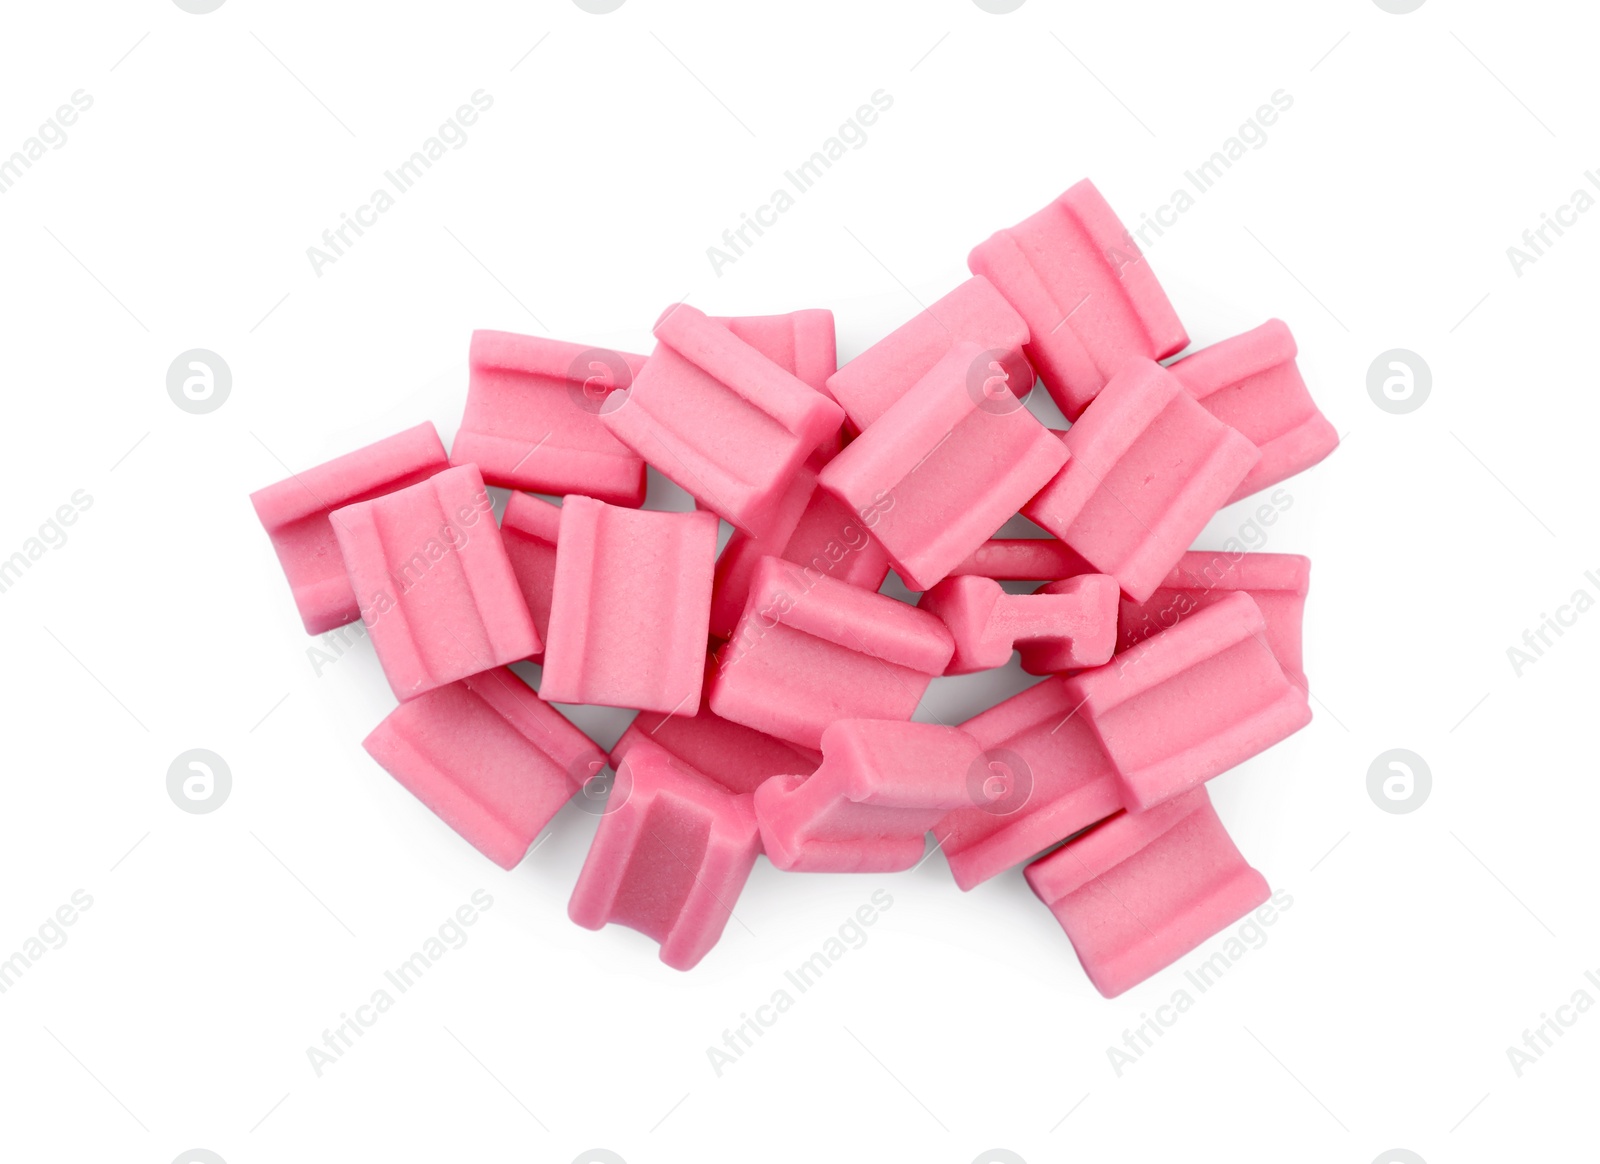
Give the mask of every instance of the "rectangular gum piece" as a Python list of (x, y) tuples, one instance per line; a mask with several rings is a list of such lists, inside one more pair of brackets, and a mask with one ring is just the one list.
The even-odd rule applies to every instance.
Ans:
[(1296, 364), (1297, 346), (1286, 324), (1275, 318), (1254, 329), (1203, 349), (1169, 365), (1169, 370), (1208, 412), (1243, 435), (1261, 450), (1261, 458), (1228, 500), (1235, 501), (1277, 483), (1320, 462), (1338, 446), (1338, 434), (1314, 403)]
[(359, 619), (361, 612), (347, 575), (330, 515), (343, 506), (371, 499), (417, 483), (449, 466), (444, 448), (431, 422), (426, 422), (252, 493), (251, 502), (269, 536), (289, 583), (306, 632), (317, 635)]
[(1247, 593), (1236, 591), (1114, 658), (1111, 663), (1065, 680), (1067, 691), (1116, 768), (1124, 805), (1135, 813), (1152, 807), (1241, 763), (1303, 727), (1312, 719), (1306, 692), (1288, 679), (1264, 640), (1266, 626), (1259, 608)]
[(770, 556), (757, 564), (745, 610), (732, 639), (719, 653), (709, 704), (717, 715), (809, 749), (818, 749), (827, 725), (840, 718), (910, 720), (932, 678), (942, 673), (954, 651), (950, 633), (937, 618), (892, 598), (814, 573)]
[(974, 575), (1002, 581), (1053, 581), (1096, 572), (1093, 566), (1056, 537), (1037, 538), (1010, 538), (989, 540), (968, 556), (951, 571), (952, 576)]
[(756, 565), (765, 556), (779, 557), (849, 584), (876, 591), (889, 573), (889, 558), (881, 545), (869, 535), (866, 524), (842, 501), (817, 487), (817, 471), (802, 465), (779, 504), (764, 536), (755, 537), (735, 529), (718, 559), (715, 573), (710, 623), (711, 634), (728, 639), (742, 613)]
[(873, 425), (823, 468), (820, 485), (858, 513), (876, 513), (871, 531), (908, 587), (921, 591), (935, 585), (997, 530), (1067, 462), (1067, 447), (1037, 420), (1006, 387), (1000, 367), (976, 343), (957, 343)]
[(828, 379), (828, 392), (842, 405), (855, 431), (863, 431), (938, 363), (955, 343), (968, 340), (993, 353), (1007, 370), (1011, 385), (1033, 387), (1033, 372), (1021, 351), (1029, 338), (1028, 326), (988, 280), (974, 276), (853, 359)]
[(1086, 574), (1049, 585), (1030, 595), (1010, 595), (993, 579), (962, 575), (946, 579), (922, 595), (917, 606), (937, 615), (951, 631), (957, 647), (945, 675), (968, 674), (1005, 666), (1014, 651), (1021, 651), (1024, 670), (1038, 675), (1101, 665), (1111, 659), (1116, 637), (1116, 620), (1119, 591), (1115, 580), (1103, 574)]
[(542, 648), (529, 658), (536, 662), (543, 660), (543, 644), (547, 637), (554, 582), (558, 535), (561, 512), (560, 507), (530, 494), (512, 491), (501, 519), (502, 538), (520, 590), (529, 609)]
[(569, 496), (563, 502), (541, 696), (555, 702), (625, 707), (690, 715), (700, 700), (707, 638), (707, 620), (718, 531), (717, 518), (704, 510), (685, 513), (623, 509), (587, 497)]
[(455, 831), (495, 863), (509, 870), (519, 863), (538, 834), (588, 777), (604, 768), (605, 755), (596, 745), (508, 669), (496, 668), (435, 689), (399, 706), (371, 732), (362, 745), (375, 761)]
[(924, 856), (926, 834), (948, 811), (974, 803), (970, 786), (981, 755), (976, 740), (958, 728), (898, 721), (839, 720), (829, 726), (822, 738), (823, 761), (813, 774), (774, 775), (755, 791), (754, 806), (766, 854), (778, 869), (813, 872), (897, 872), (913, 868)]
[(1062, 540), (1106, 574), (1114, 575), (1129, 598), (1146, 600), (1260, 457), (1251, 442), (1207, 413), (1162, 366), (1138, 358), (1116, 375), (1063, 438), (1072, 455), (1065, 468), (1022, 509), (1026, 516)]
[(681, 304), (666, 311), (653, 329), (659, 344), (627, 392), (613, 393), (606, 401), (600, 417), (611, 433), (694, 497), (697, 502), (747, 532), (761, 534), (799, 466), (842, 425), (843, 411), (833, 402), (693, 307)]
[(1069, 420), (1075, 420), (1111, 377), (1131, 358), (1166, 359), (1188, 346), (1188, 336), (1142, 253), (1098, 190), (1086, 179), (1073, 186), (1047, 207), (1012, 228), (1000, 231), (969, 253), (968, 269), (988, 278), (1025, 320), (1031, 337), (1025, 352), (1049, 393)]
[(453, 681), (533, 655), (541, 645), (493, 517), (492, 506), (476, 466), (450, 468), (403, 490), (336, 510), (331, 517), (349, 577), (377, 656), (396, 696), (403, 701)]
[(1064, 678), (1053, 676), (958, 725), (979, 741), (989, 773), (979, 805), (952, 812), (934, 828), (957, 884), (967, 891), (1123, 808), (1114, 769), (1087, 722), (1075, 713), (1077, 699), (1067, 691)]
[(821, 763), (821, 755), (715, 715), (707, 701), (715, 663), (709, 656), (701, 703), (694, 715), (667, 715), (642, 711), (623, 733), (609, 755), (614, 768), (619, 767), (631, 748), (643, 744), (658, 746), (668, 752), (675, 760), (736, 794), (751, 793), (767, 778), (783, 774), (809, 774)]
[(636, 930), (660, 943), (660, 961), (678, 970), (691, 970), (720, 938), (759, 853), (759, 833), (749, 795), (737, 796), (676, 763), (665, 751), (646, 742), (629, 750), (620, 767), (568, 907), (571, 920), (592, 930), (613, 922)]
[(826, 387), (827, 380), (837, 369), (835, 321), (831, 311), (824, 309), (804, 309), (790, 313), (762, 316), (710, 317), (714, 323), (723, 325), (738, 338), (815, 390), (832, 399)]
[(1064, 928), (1088, 977), (1103, 997), (1116, 997), (1169, 965), (1268, 900), (1271, 891), (1263, 876), (1246, 862), (1219, 819), (1204, 788), (1198, 788), (1141, 815), (1118, 814), (1026, 868), (1026, 880)]
[(1265, 641), (1291, 681), (1306, 690), (1302, 649), (1302, 618), (1310, 580), (1310, 560), (1300, 555), (1265, 553), (1230, 554), (1219, 551), (1193, 551), (1186, 553), (1146, 603), (1135, 603), (1125, 598), (1121, 601), (1117, 650), (1121, 652), (1174, 625), (1185, 616), (1212, 605), (1235, 592), (1244, 591), (1256, 602), (1265, 622)]
[(462, 424), (451, 448), (451, 464), (477, 464), (488, 484), (554, 495), (581, 493), (621, 506), (638, 507), (645, 498), (646, 479), (644, 460), (609, 434), (599, 420), (600, 406), (611, 392), (628, 390), (645, 361), (642, 356), (568, 342), (481, 329), (471, 335), (469, 392)]

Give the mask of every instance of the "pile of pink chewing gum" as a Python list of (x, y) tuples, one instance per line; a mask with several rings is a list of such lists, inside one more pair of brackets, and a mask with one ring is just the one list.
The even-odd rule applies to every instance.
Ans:
[[(611, 783), (568, 913), (582, 927), (619, 923), (654, 938), (666, 965), (689, 970), (718, 942), (758, 857), (791, 872), (894, 873), (922, 863), (931, 831), (963, 891), (1016, 867), (1065, 931), (1091, 982), (1108, 998), (1134, 986), (1268, 900), (1268, 883), (1240, 856), (1203, 785), (1305, 726), (1311, 717), (1300, 641), (1310, 562), (1296, 555), (1191, 549), (1216, 511), (1320, 462), (1338, 442), (1297, 371), (1295, 340), (1278, 320), (1196, 352), (1148, 264), (1097, 189), (1086, 181), (970, 251), (970, 278), (840, 368), (831, 312), (717, 318), (680, 303), (660, 315), (648, 357), (490, 330), (473, 334), (465, 412), (449, 454), (427, 422), (258, 491), (252, 497), (309, 634), (361, 620), (399, 705), (364, 740), (371, 757), (474, 848), (511, 870), (568, 801)], [(932, 681), (1008, 666), (1014, 655), (1038, 683), (957, 725), (914, 721)], [(638, 713), (607, 755), (555, 703), (627, 708)], [(689, 513), (643, 509), (649, 466), (694, 498)], [(1054, 432), (1024, 406), (1037, 378), (1071, 424)], [(1020, 513), (1049, 536), (996, 538)], [(918, 598), (913, 604), (881, 591), (891, 568)], [(510, 666), (539, 663), (537, 691)], [(489, 486), (510, 491), (498, 523)], [(734, 527), (719, 555), (719, 522)]]

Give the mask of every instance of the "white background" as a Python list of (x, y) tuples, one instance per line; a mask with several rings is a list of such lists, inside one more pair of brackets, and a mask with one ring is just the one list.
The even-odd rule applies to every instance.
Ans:
[[(998, 1146), (1025, 1159), (1370, 1161), (1396, 1146), (1440, 1162), (1590, 1157), (1600, 1015), (1590, 1011), (1519, 1079), (1505, 1052), (1600, 969), (1593, 895), (1596, 615), (1586, 615), (1519, 678), (1505, 652), (1600, 567), (1592, 526), (1594, 269), (1600, 214), (1587, 215), (1519, 278), (1505, 252), (1597, 167), (1589, 7), (1431, 1), (1409, 16), (1346, 3), (1027, 4), (1001, 16), (962, 0), (764, 5), (636, 0), (594, 16), (563, 0), (439, 5), (238, 0), (194, 16), (163, 0), (7, 7), (0, 87), (0, 156), (16, 148), (80, 88), (94, 105), (0, 200), (8, 448), (0, 554), (7, 557), (80, 488), (94, 503), (0, 601), (6, 675), (6, 810), (0, 817), (0, 959), (81, 888), (94, 904), (0, 1001), (0, 1157), (167, 1162), (198, 1145), (229, 1162), (461, 1159), (567, 1161), (599, 1145), (634, 1163), (708, 1159), (969, 1161)], [(1307, 382), (1345, 441), (1334, 458), (1288, 485), (1294, 500), (1263, 548), (1313, 557), (1305, 642), (1317, 718), (1303, 733), (1210, 785), (1241, 850), (1294, 905), (1255, 948), (1120, 1078), (1106, 1056), (1222, 939), (1114, 1002), (1094, 993), (1058, 927), (1015, 871), (963, 896), (938, 855), (904, 876), (785, 876), (760, 863), (718, 948), (690, 975), (667, 970), (641, 935), (573, 927), (564, 909), (596, 819), (568, 807), (533, 856), (509, 875), (490, 865), (367, 760), (359, 741), (393, 704), (367, 643), (319, 674), (248, 492), (426, 418), (451, 439), (463, 408), (469, 331), (486, 326), (646, 351), (655, 315), (680, 297), (714, 314), (832, 307), (847, 358), (964, 278), (967, 249), (1089, 175), (1132, 226), (1281, 88), (1294, 107), (1148, 254), (1197, 345), (1281, 316), (1295, 329)], [(305, 1053), (479, 888), (495, 903), (453, 952), (319, 1079)], [(479, 88), (495, 103), (454, 150), (320, 278), (305, 252)], [(716, 276), (705, 251), (880, 88), (894, 107), (748, 254)], [(878, 890), (894, 903), (856, 948), (719, 1079), (705, 1053)], [(179, 812), (164, 789), (172, 758), (200, 746), (227, 759), (234, 790), (212, 815)], [(227, 359), (233, 393), (216, 413), (189, 416), (166, 396), (167, 365), (195, 346)], [(1369, 763), (1394, 746), (1427, 759), (1433, 794), (1409, 816), (1380, 812), (1365, 789)], [(1434, 390), (1416, 413), (1389, 415), (1366, 394), (1368, 364), (1397, 346), (1426, 359)], [(928, 712), (962, 718), (1026, 683), (1015, 667), (999, 676), (939, 683)], [(1216, 546), (1250, 519), (1242, 505), (1219, 514), (1201, 544)], [(580, 720), (608, 745), (626, 717), (588, 713)]]

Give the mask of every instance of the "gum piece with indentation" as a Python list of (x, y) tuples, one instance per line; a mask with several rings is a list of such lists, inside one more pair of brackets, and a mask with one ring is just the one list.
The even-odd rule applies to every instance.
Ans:
[(660, 960), (679, 971), (693, 968), (719, 940), (759, 852), (759, 834), (750, 796), (731, 793), (673, 760), (664, 750), (647, 742), (631, 748), (621, 764), (568, 907), (572, 921), (592, 930), (613, 922), (636, 930), (660, 943)]
[(1200, 787), (1143, 814), (1118, 814), (1026, 868), (1026, 880), (1064, 928), (1088, 977), (1102, 995), (1110, 999), (1144, 981), (1268, 900), (1271, 891), (1263, 876), (1246, 862), (1218, 817), (1206, 791)]
[(380, 766), (479, 851), (505, 869), (518, 864), (542, 829), (588, 777), (604, 767), (605, 755), (587, 736), (541, 699), (509, 669), (496, 668), (435, 689), (399, 706), (371, 732), (362, 745)]
[(776, 558), (762, 558), (755, 571), (747, 603), (732, 640), (719, 651), (709, 704), (717, 715), (809, 749), (819, 749), (824, 730), (835, 720), (846, 718), (910, 720), (932, 678), (942, 673), (954, 651), (951, 636), (939, 619), (895, 599), (839, 581)]
[(1121, 600), (1117, 650), (1121, 652), (1178, 623), (1185, 616), (1213, 605), (1234, 592), (1245, 591), (1256, 603), (1265, 622), (1265, 641), (1292, 683), (1304, 690), (1307, 686), (1303, 668), (1302, 623), (1305, 600), (1309, 590), (1310, 560), (1300, 555), (1267, 553), (1232, 554), (1219, 551), (1193, 551), (1186, 553), (1146, 603)]
[(945, 675), (962, 675), (1004, 666), (1014, 651), (1021, 651), (1023, 668), (1033, 674), (1046, 674), (1101, 665), (1111, 658), (1116, 636), (1116, 615), (1119, 592), (1115, 580), (1106, 575), (1088, 574), (1053, 583), (1030, 595), (1009, 595), (995, 580), (974, 576), (949, 577), (922, 595), (917, 606), (938, 616), (952, 632), (956, 649)]
[(290, 585), (296, 605), (307, 633), (320, 634), (359, 619), (361, 612), (349, 580), (330, 515), (343, 506), (378, 497), (420, 482), (449, 466), (445, 450), (431, 422), (426, 422), (252, 493), (251, 502), (269, 536)]
[(1139, 358), (1114, 377), (1062, 439), (1072, 454), (1064, 469), (1022, 508), (1027, 517), (1061, 539), (1104, 573), (1115, 576), (1126, 595), (1138, 601), (1147, 599), (1261, 455), (1247, 439), (1206, 412), (1164, 367)]
[(1031, 336), (1025, 353), (1049, 392), (1068, 419), (1075, 420), (1105, 385), (1133, 357), (1158, 360), (1173, 356), (1188, 345), (1188, 335), (1136, 244), (1093, 184), (1083, 179), (1043, 210), (1011, 228), (1000, 231), (969, 253), (968, 266), (974, 274), (987, 277), (1025, 321)]
[(980, 742), (985, 772), (973, 807), (962, 808), (946, 816), (934, 828), (958, 887), (967, 891), (1122, 808), (1115, 771), (1086, 720), (1074, 714), (1077, 698), (1067, 691), (1064, 677), (1051, 677), (958, 725)]
[(628, 391), (609, 395), (600, 416), (609, 431), (695, 498), (697, 502), (747, 532), (761, 534), (799, 466), (842, 425), (843, 411), (833, 402), (693, 307), (681, 304), (665, 312), (653, 330), (659, 343)]
[(1170, 371), (1208, 412), (1243, 435), (1261, 450), (1261, 458), (1228, 500), (1235, 501), (1277, 483), (1320, 462), (1338, 446), (1338, 434), (1316, 406), (1296, 365), (1297, 346), (1286, 324), (1274, 318), (1255, 329), (1203, 349), (1168, 366)]
[(822, 738), (823, 761), (812, 775), (777, 774), (755, 790), (754, 805), (766, 855), (779, 869), (814, 872), (895, 872), (910, 869), (923, 858), (926, 832), (951, 810), (972, 803), (970, 785), (981, 754), (976, 740), (960, 729), (919, 723), (846, 719), (830, 724)]
[(702, 699), (694, 715), (641, 712), (619, 738), (609, 755), (614, 769), (619, 766), (631, 748), (644, 742), (664, 749), (676, 760), (734, 793), (752, 793), (767, 778), (782, 774), (810, 774), (822, 760), (820, 754), (720, 717), (709, 708), (708, 697), (716, 661), (708, 655)]
[(501, 520), (502, 539), (520, 590), (528, 607), (542, 647), (530, 657), (535, 663), (543, 660), (543, 644), (547, 637), (554, 582), (558, 533), (561, 513), (560, 507), (530, 494), (514, 491), (510, 495)]
[(950, 573), (950, 577), (963, 577), (969, 574), (1002, 582), (1056, 581), (1082, 574), (1092, 574), (1096, 571), (1078, 552), (1059, 538), (991, 538), (960, 561)]
[(744, 608), (755, 567), (762, 557), (775, 556), (858, 587), (876, 591), (890, 570), (886, 551), (869, 533), (861, 518), (839, 499), (817, 487), (817, 472), (803, 465), (794, 478), (763, 536), (756, 537), (735, 529), (717, 561), (710, 619), (711, 634), (726, 639), (731, 635)]
[(1122, 801), (1128, 809), (1141, 812), (1241, 763), (1304, 727), (1312, 718), (1306, 692), (1288, 678), (1266, 643), (1264, 616), (1249, 594), (1236, 591), (1114, 658), (1110, 664), (1067, 678), (1066, 689), (1079, 708), (1075, 716), (1087, 722), (1117, 771)]
[(331, 516), (350, 581), (383, 671), (397, 697), (403, 701), (450, 682), (531, 656), (542, 647), (506, 552), (481, 475), (474, 465), (448, 469), (395, 493), (339, 509)]
[(586, 497), (570, 496), (563, 502), (541, 693), (546, 700), (690, 714), (700, 700), (707, 634), (707, 620), (718, 529), (716, 517), (704, 510), (686, 513), (623, 509)]
[(927, 591), (976, 550), (1067, 462), (1067, 447), (1026, 410), (1005, 385), (1005, 376), (976, 343), (957, 343), (873, 425), (823, 468), (820, 485), (859, 514), (872, 514), (871, 531), (908, 587)]
[(607, 432), (598, 415), (610, 393), (628, 390), (645, 361), (642, 356), (569, 342), (480, 329), (471, 336), (468, 397), (462, 424), (450, 450), (452, 464), (476, 463), (488, 484), (552, 495), (579, 493), (622, 506), (638, 507), (646, 495), (645, 461)]
[(1033, 385), (1034, 373), (1021, 352), (1030, 337), (1026, 323), (986, 279), (976, 277), (966, 281), (849, 362), (828, 379), (828, 390), (844, 409), (854, 430), (860, 432), (878, 419), (899, 398), (934, 367), (955, 344), (964, 341), (975, 343), (1004, 367), (1012, 386), (1021, 386), (1022, 396)]
[(831, 311), (824, 309), (804, 309), (790, 313), (762, 316), (709, 317), (712, 322), (724, 326), (737, 337), (783, 369), (825, 396), (832, 398), (826, 387), (827, 380), (837, 369), (835, 322)]
[[(827, 387), (827, 380), (837, 369), (836, 329), (833, 314), (825, 309), (803, 309), (792, 313), (765, 316), (711, 317), (713, 322), (723, 325), (739, 338), (795, 377), (829, 398), (833, 398)], [(843, 447), (843, 427), (825, 436), (807, 461), (817, 469)]]

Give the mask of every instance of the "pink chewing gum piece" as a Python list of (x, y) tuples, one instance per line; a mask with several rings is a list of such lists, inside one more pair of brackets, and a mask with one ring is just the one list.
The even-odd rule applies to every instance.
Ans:
[(530, 494), (513, 491), (508, 500), (501, 522), (502, 539), (518, 585), (531, 614), (542, 647), (530, 657), (536, 662), (543, 659), (543, 643), (547, 637), (555, 574), (557, 542), (561, 512), (560, 507)]
[(711, 317), (712, 322), (724, 326), (737, 337), (780, 367), (825, 396), (832, 398), (826, 387), (826, 381), (837, 369), (835, 322), (831, 311), (824, 309), (805, 309), (791, 313), (765, 316)]
[(1006, 665), (1014, 651), (1021, 650), (1024, 668), (1031, 673), (1042, 674), (1101, 665), (1111, 659), (1116, 637), (1116, 615), (1119, 592), (1115, 579), (1092, 573), (1055, 583), (1031, 595), (1010, 595), (992, 579), (973, 576), (949, 577), (922, 595), (917, 606), (939, 617), (951, 631), (956, 649), (945, 675), (969, 674)]
[(1230, 503), (1279, 482), (1320, 462), (1338, 446), (1338, 435), (1311, 398), (1296, 363), (1297, 346), (1286, 324), (1274, 319), (1252, 330), (1201, 350), (1170, 365), (1169, 370), (1208, 412), (1246, 437), (1261, 450), (1262, 458), (1233, 492)]
[(1030, 337), (1026, 323), (985, 278), (971, 278), (839, 369), (828, 380), (828, 392), (845, 410), (853, 429), (860, 432), (876, 421), (886, 410), (941, 360), (955, 343), (969, 341), (990, 352), (1004, 367), (1013, 386), (1023, 386), (1022, 395), (1033, 385), (1034, 373), (1021, 352)]
[(1306, 691), (1290, 682), (1265, 641), (1266, 626), (1261, 611), (1248, 593), (1234, 592), (1114, 658), (1109, 665), (1079, 673), (1064, 683), (1116, 769), (1124, 806), (1135, 812), (1146, 810), (1244, 761), (1304, 727), (1312, 719)]
[(1094, 567), (1059, 539), (1045, 538), (992, 539), (987, 541), (950, 571), (952, 576), (974, 575), (999, 580), (1059, 580), (1078, 575), (1096, 573)]
[(693, 307), (680, 305), (668, 310), (654, 326), (658, 345), (629, 391), (609, 395), (600, 416), (610, 432), (712, 511), (746, 532), (761, 534), (798, 468), (823, 441), (837, 432), (844, 418), (840, 407)]
[(1118, 814), (1026, 868), (1026, 879), (1064, 928), (1090, 981), (1103, 996), (1112, 998), (1147, 979), (1268, 900), (1271, 891), (1263, 876), (1247, 863), (1224, 828), (1202, 787), (1140, 815)]
[(1075, 420), (1103, 387), (1131, 358), (1164, 359), (1187, 347), (1189, 337), (1136, 244), (1093, 184), (1083, 179), (1050, 205), (1014, 227), (1000, 231), (969, 253), (968, 269), (988, 278), (1026, 322), (1031, 336), (1025, 353), (1054, 400), (1069, 419)]
[(361, 612), (345, 569), (330, 515), (343, 506), (381, 496), (416, 483), (449, 466), (442, 444), (431, 422), (424, 423), (252, 493), (251, 502), (276, 551), (307, 633), (319, 634), (359, 619)]
[(873, 425), (823, 468), (820, 485), (860, 515), (873, 515), (870, 529), (909, 588), (926, 591), (974, 552), (1067, 462), (1067, 447), (1039, 422), (1005, 386), (1005, 373), (976, 343), (957, 343)]
[(644, 357), (592, 346), (482, 329), (473, 333), (469, 355), (470, 373), (466, 412), (451, 450), (452, 464), (477, 464), (488, 484), (554, 495), (579, 493), (622, 506), (636, 507), (644, 503), (646, 480), (644, 460), (609, 434), (598, 418), (602, 405), (612, 392), (626, 392), (644, 364)]
[(942, 673), (954, 651), (950, 633), (937, 618), (895, 599), (836, 580), (770, 556), (757, 564), (745, 610), (732, 639), (719, 653), (708, 705), (717, 715), (809, 749), (819, 749), (825, 728), (840, 718), (910, 720), (932, 678)]
[(817, 487), (817, 474), (811, 467), (801, 467), (775, 511), (765, 534), (757, 537), (735, 530), (718, 559), (715, 573), (709, 631), (719, 638), (730, 638), (744, 607), (757, 563), (765, 556), (778, 557), (856, 586), (877, 591), (890, 569), (887, 553), (867, 532), (867, 527), (844, 502)]
[(896, 872), (910, 869), (923, 858), (926, 832), (951, 810), (972, 804), (976, 794), (970, 789), (982, 755), (976, 740), (962, 730), (938, 725), (893, 721), (841, 720), (829, 725), (822, 738), (823, 761), (812, 775), (775, 775), (755, 790), (754, 807), (766, 854), (775, 866), (784, 870), (816, 872)]
[(659, 942), (661, 961), (678, 970), (691, 970), (718, 941), (759, 852), (759, 833), (749, 796), (736, 796), (676, 762), (665, 751), (647, 742), (631, 748), (622, 763), (569, 904), (569, 917), (578, 924), (594, 930), (613, 922), (636, 930)]
[(542, 646), (493, 517), (492, 506), (476, 465), (448, 469), (395, 493), (339, 509), (331, 516), (350, 581), (383, 671), (401, 702), (461, 678), (534, 655)]
[(1145, 603), (1121, 602), (1117, 651), (1123, 651), (1172, 626), (1187, 615), (1221, 601), (1231, 593), (1244, 591), (1256, 602), (1265, 622), (1265, 641), (1289, 679), (1304, 691), (1307, 686), (1303, 668), (1302, 619), (1310, 578), (1310, 560), (1300, 555), (1260, 553), (1230, 554), (1218, 551), (1189, 551)]
[(496, 668), (430, 691), (396, 708), (368, 736), (362, 746), (386, 771), (474, 847), (505, 869), (518, 865), (540, 831), (589, 776), (605, 767), (605, 753), (508, 669)]
[(1041, 675), (1054, 674), (1102, 664), (1110, 660), (1115, 651), (1115, 631), (1109, 654), (1105, 654), (1104, 629), (1101, 613), (1106, 603), (1117, 606), (1121, 597), (1116, 579), (1104, 574), (1086, 574), (1049, 583), (1035, 591), (1033, 598), (1067, 599), (1066, 610), (1059, 616), (1072, 628), (1069, 635), (1018, 641), (1023, 671)]
[(550, 620), (540, 695), (548, 701), (626, 707), (689, 715), (700, 700), (707, 638), (707, 620), (718, 529), (716, 517), (704, 510), (686, 513), (622, 509), (586, 497), (568, 496), (562, 505)]
[(1257, 461), (1260, 452), (1241, 435), (1206, 412), (1167, 370), (1149, 360), (1136, 359), (1115, 376), (1062, 439), (1072, 454), (1064, 469), (1022, 508), (1027, 517), (1060, 538), (1104, 573), (1115, 576), (1125, 593), (1136, 601), (1146, 600)]
[(783, 774), (809, 774), (822, 762), (819, 753), (805, 749), (717, 716), (709, 707), (707, 699), (716, 662), (708, 656), (701, 704), (693, 715), (666, 715), (642, 711), (623, 733), (609, 755), (614, 768), (619, 767), (631, 748), (644, 743), (662, 748), (679, 762), (736, 794), (751, 793), (767, 778)]
[(1122, 808), (1115, 771), (1087, 722), (1075, 713), (1077, 699), (1066, 690), (1064, 678), (1054, 676), (958, 725), (980, 742), (987, 770), (976, 806), (953, 811), (934, 827), (957, 885), (967, 891)]

